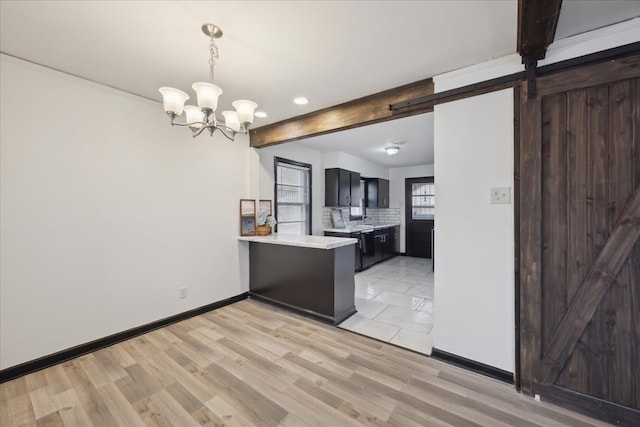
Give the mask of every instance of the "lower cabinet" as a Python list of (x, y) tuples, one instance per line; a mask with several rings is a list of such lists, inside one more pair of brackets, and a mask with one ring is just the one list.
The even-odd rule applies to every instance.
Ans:
[(394, 229), (394, 250), (395, 254), (400, 254), (400, 238), (401, 240), (400, 231), (400, 226), (395, 226)]
[(354, 264), (355, 271), (359, 271), (363, 268), (362, 264), (361, 249), (361, 241), (362, 241), (360, 232), (355, 232), (351, 233), (347, 232), (342, 233), (340, 232), (326, 232), (325, 230), (324, 234), (325, 236), (355, 238), (359, 241), (355, 245), (355, 266)]
[(384, 239), (386, 235), (382, 234), (378, 234), (377, 231), (374, 235), (374, 247), (373, 264), (377, 263), (383, 260), (383, 255), (385, 243)]
[(334, 232), (324, 231), (325, 236), (357, 238), (358, 242), (355, 246), (355, 271), (361, 271), (375, 264), (393, 257), (399, 253), (399, 240), (400, 226), (388, 227), (365, 233), (357, 232)]
[(385, 229), (376, 230), (374, 235), (375, 243), (376, 261), (379, 262), (390, 258), (397, 255), (396, 246), (396, 238), (395, 227), (383, 228)]

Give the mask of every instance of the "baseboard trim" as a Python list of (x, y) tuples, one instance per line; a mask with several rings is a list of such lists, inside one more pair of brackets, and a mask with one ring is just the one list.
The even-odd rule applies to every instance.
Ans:
[(434, 348), (433, 349), (431, 355), (432, 358), (446, 362), (456, 366), (461, 367), (510, 384), (514, 384), (513, 373), (488, 365), (469, 359), (447, 352)]
[(174, 323), (223, 307), (248, 298), (249, 292), (244, 293), (219, 301), (171, 316), (143, 325), (86, 343), (73, 347), (30, 361), (11, 367), (4, 369), (0, 371), (0, 384), (60, 363), (132, 338)]
[(334, 317), (311, 310), (302, 308), (267, 297), (251, 291), (248, 298), (261, 301), (296, 313), (305, 316), (313, 318), (324, 323), (336, 326), (347, 318), (356, 313), (356, 309), (355, 306), (345, 312), (339, 313)]
[(570, 390), (560, 387), (552, 385), (539, 385), (534, 387), (535, 393), (539, 393), (541, 401), (548, 401), (568, 409), (602, 420), (617, 426), (640, 426), (640, 411)]

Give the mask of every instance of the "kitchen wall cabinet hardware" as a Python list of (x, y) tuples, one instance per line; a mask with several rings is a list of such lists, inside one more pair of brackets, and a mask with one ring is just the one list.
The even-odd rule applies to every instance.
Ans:
[(365, 198), (366, 207), (373, 208), (389, 208), (389, 180), (378, 178), (365, 178), (365, 187), (366, 191)]
[(325, 207), (348, 207), (352, 206), (356, 207), (360, 205), (360, 173), (337, 168), (329, 168), (325, 170)]
[(395, 242), (396, 236), (395, 231), (395, 227), (389, 227), (375, 230), (374, 234), (375, 256), (376, 263), (391, 258), (396, 255), (395, 246)]

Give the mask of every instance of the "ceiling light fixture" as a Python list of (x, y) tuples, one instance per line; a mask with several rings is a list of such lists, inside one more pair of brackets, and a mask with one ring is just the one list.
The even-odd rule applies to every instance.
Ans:
[[(218, 98), (223, 92), (221, 88), (213, 84), (215, 63), (219, 56), (217, 47), (214, 40), (223, 36), (223, 32), (219, 27), (213, 24), (203, 24), (202, 32), (210, 38), (209, 48), (210, 52), (210, 82), (196, 82), (192, 86), (197, 95), (198, 106), (184, 106), (185, 102), (189, 99), (189, 95), (178, 89), (162, 87), (158, 90), (163, 96), (164, 109), (171, 119), (171, 125), (188, 126), (192, 131), (194, 138), (207, 129), (211, 136), (218, 128), (226, 138), (233, 140), (237, 133), (247, 134), (250, 125), (254, 118), (254, 112), (257, 107), (257, 103), (247, 100), (236, 100), (232, 104), (236, 111), (223, 111), (224, 123), (219, 122), (215, 115), (218, 103)], [(175, 119), (184, 111), (186, 116), (186, 123), (176, 123)]]
[(308, 104), (309, 100), (307, 98), (303, 97), (298, 97), (294, 99), (294, 103), (298, 105), (304, 105)]
[(385, 150), (388, 155), (394, 155), (398, 153), (400, 149), (399, 147), (395, 146), (388, 146), (384, 148), (386, 149)]

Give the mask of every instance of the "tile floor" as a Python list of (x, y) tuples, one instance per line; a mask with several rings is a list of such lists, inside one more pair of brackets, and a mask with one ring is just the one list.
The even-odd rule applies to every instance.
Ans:
[(433, 343), (432, 331), (434, 323), (433, 299), (434, 295), (434, 285), (431, 259), (398, 256), (355, 274), (355, 304), (358, 312), (340, 324), (339, 327), (430, 355)]

